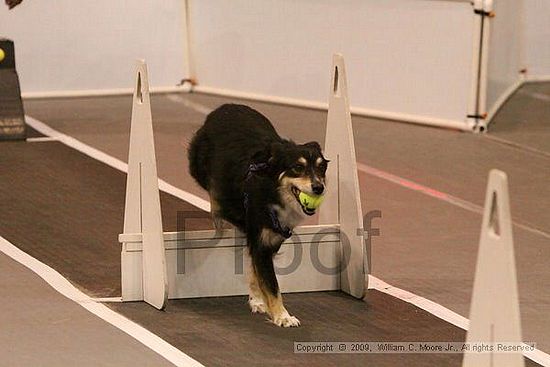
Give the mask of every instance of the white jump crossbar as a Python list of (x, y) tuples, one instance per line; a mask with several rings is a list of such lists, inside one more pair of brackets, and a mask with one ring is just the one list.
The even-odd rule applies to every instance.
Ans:
[[(161, 216), (146, 64), (140, 60), (137, 65), (137, 80), (133, 103), (124, 232), (119, 237), (122, 247), (121, 263), (122, 269), (122, 301), (144, 300), (159, 309), (163, 308), (167, 299), (218, 296), (243, 295), (248, 293), (245, 275), (249, 259), (246, 255), (246, 240), (244, 235), (234, 230), (162, 232)], [(357, 298), (363, 298), (367, 289), (368, 271), (363, 231), (359, 185), (343, 55), (335, 54), (333, 61), (324, 156), (332, 161), (327, 172), (328, 192), (320, 211), (320, 225), (297, 227), (292, 237), (284, 242), (275, 261), (280, 286), (283, 292), (295, 292), (341, 290)]]

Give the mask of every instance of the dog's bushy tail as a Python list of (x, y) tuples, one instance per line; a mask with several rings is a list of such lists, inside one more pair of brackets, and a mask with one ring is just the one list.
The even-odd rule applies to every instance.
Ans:
[(189, 169), (191, 175), (205, 190), (209, 190), (209, 152), (208, 148), (210, 144), (207, 135), (200, 129), (191, 140), (188, 151)]

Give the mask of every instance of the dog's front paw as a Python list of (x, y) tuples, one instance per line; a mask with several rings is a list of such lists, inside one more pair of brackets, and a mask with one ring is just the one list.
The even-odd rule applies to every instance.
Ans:
[(300, 326), (300, 322), (298, 318), (292, 316), (287, 312), (285, 312), (272, 318), (272, 322), (276, 325), (282, 327), (296, 327)]
[(248, 302), (252, 313), (266, 313), (266, 309), (265, 305), (261, 299), (250, 297)]

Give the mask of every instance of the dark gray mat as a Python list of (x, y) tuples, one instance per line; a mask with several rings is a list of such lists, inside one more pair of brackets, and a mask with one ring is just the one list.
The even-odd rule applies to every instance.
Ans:
[[(263, 315), (250, 315), (245, 297), (227, 297), (170, 301), (165, 312), (160, 312), (142, 303), (110, 304), (115, 310), (145, 326), (188, 354), (208, 366), (364, 366), (461, 366), (462, 354), (297, 354), (293, 352), (294, 342), (311, 341), (315, 342), (332, 341), (406, 342), (431, 341), (464, 341), (465, 332), (407, 303), (398, 301), (392, 297), (374, 290), (369, 290), (366, 302), (356, 300), (340, 292), (328, 292), (289, 294), (283, 296), (289, 311), (299, 317), (302, 322), (301, 328), (283, 329), (268, 323)], [(532, 366), (537, 365), (527, 360), (525, 365)]]
[[(26, 252), (51, 266), (94, 297), (120, 296), (120, 246), (117, 235), (122, 231), (126, 180), (126, 174), (109, 167), (57, 142), (30, 143), (20, 142), (5, 142), (0, 145), (0, 200), (2, 207), (0, 214), (0, 234)], [(197, 211), (195, 207), (162, 192), (163, 223), (166, 231), (177, 230), (177, 211)], [(211, 228), (211, 223), (207, 220), (189, 222), (189, 228)]]
[[(512, 214), (515, 220), (549, 232), (550, 214), (546, 209), (550, 203), (549, 169), (548, 160), (539, 155), (488, 139), (484, 136), (353, 116), (356, 146), (360, 161), (388, 172), (470, 201), (479, 206), (483, 205), (488, 170), (495, 167), (506, 170), (510, 179)], [(433, 300), (465, 316), (468, 312), (481, 216), (383, 180), (362, 173), (360, 177), (363, 211), (381, 209), (384, 217), (375, 221), (375, 225), (381, 228), (381, 237), (373, 239), (373, 273), (392, 284)], [(29, 104), (32, 113), (55, 128), (122, 159), (126, 160), (131, 99), (127, 96), (110, 98), (87, 98), (33, 101)], [(153, 96), (153, 114), (160, 176), (174, 185), (201, 196), (206, 197), (187, 174), (185, 147), (193, 132), (203, 122), (204, 115), (188, 107), (188, 100), (212, 108), (229, 100), (224, 98), (202, 95), (171, 94)], [(550, 350), (549, 319), (540, 316), (550, 313), (550, 296), (545, 286), (550, 280), (550, 272), (547, 264), (550, 259), (548, 238), (514, 227), (524, 338), (538, 342), (542, 350)], [(263, 112), (273, 120), (279, 132), (298, 141), (316, 140), (323, 141), (326, 112), (263, 103), (243, 101)]]

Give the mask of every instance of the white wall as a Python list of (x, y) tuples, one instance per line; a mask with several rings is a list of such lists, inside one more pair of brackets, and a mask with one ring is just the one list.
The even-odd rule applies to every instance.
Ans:
[(192, 0), (191, 7), (192, 47), (194, 66), (199, 85), (266, 95), (279, 96), (311, 101), (327, 102), (331, 55), (335, 52), (342, 52), (346, 58), (351, 104), (356, 107), (464, 122), (466, 118), (471, 79), (473, 23), (474, 16), (472, 6), (467, 2), (456, 1), (398, 0), (230, 0)]
[(524, 48), (525, 62), (528, 69), (528, 77), (544, 76), (550, 79), (550, 0), (524, 0), (525, 4), (525, 35)]
[(495, 17), (486, 19), (490, 24), (490, 37), (488, 58), (487, 83), (487, 112), (489, 112), (489, 118), (491, 118), (494, 112), (518, 85), (521, 80), (520, 70), (524, 68), (522, 57), (523, 25), (522, 19), (523, 5), (523, 0), (494, 0), (494, 7)]
[(133, 69), (135, 58), (145, 58), (149, 64), (151, 84), (155, 86), (173, 86), (184, 77), (183, 9), (181, 0), (95, 0), (91, 1), (77, 0), (27, 0), (10, 12), (1, 1), (0, 6), (0, 35), (14, 40), (16, 47), (16, 60), (23, 92), (125, 88), (133, 87)]

